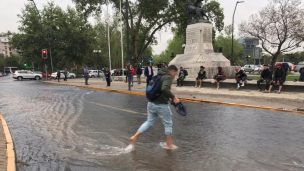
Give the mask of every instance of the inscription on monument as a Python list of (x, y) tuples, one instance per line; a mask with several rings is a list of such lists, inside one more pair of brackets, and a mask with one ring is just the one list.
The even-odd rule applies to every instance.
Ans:
[(212, 43), (212, 29), (208, 28), (204, 28), (203, 35), (203, 42), (206, 43)]

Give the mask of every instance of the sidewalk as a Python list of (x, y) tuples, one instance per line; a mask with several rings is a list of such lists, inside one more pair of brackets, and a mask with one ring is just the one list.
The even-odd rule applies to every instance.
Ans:
[(2, 123), (1, 118), (0, 119), (0, 171), (6, 171), (7, 167), (7, 160), (6, 139), (5, 137)]
[[(205, 88), (183, 87), (176, 87), (173, 84), (172, 90), (177, 96), (185, 99), (189, 101), (193, 100), (198, 102), (217, 103), (228, 104), (237, 106), (240, 104), (244, 106), (249, 105), (258, 106), (262, 108), (273, 108), (277, 109), (298, 111), (303, 109), (304, 99), (304, 93), (296, 92), (283, 92), (282, 94), (270, 93), (272, 94), (264, 93), (260, 92), (256, 90), (238, 90), (231, 88), (225, 88), (218, 90), (214, 88), (210, 87)], [(106, 83), (100, 79), (89, 79), (89, 84), (91, 85), (85, 86), (83, 79), (70, 79), (66, 82), (62, 81), (58, 82), (54, 80), (52, 81), (47, 81), (47, 83), (75, 86), (83, 88), (102, 90), (109, 91), (118, 91), (124, 93), (128, 93), (127, 88), (127, 84), (123, 82), (119, 81), (113, 81), (111, 87), (109, 88), (106, 87)], [(134, 82), (134, 87), (132, 87), (132, 94), (140, 95), (144, 96), (145, 90), (145, 83), (140, 84), (140, 85)]]

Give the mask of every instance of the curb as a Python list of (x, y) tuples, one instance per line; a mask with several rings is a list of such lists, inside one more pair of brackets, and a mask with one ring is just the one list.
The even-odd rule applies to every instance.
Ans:
[(10, 133), (8, 126), (2, 114), (0, 112), (0, 120), (2, 123), (6, 140), (7, 147), (6, 151), (7, 149), (7, 171), (16, 171), (15, 156), (14, 146), (11, 134)]
[[(180, 100), (186, 102), (201, 103), (218, 104), (222, 105), (239, 107), (246, 108), (251, 108), (255, 109), (268, 110), (282, 112), (294, 113), (295, 114), (304, 115), (304, 111), (298, 110), (293, 110), (281, 108), (275, 108), (268, 106), (249, 105), (245, 104), (241, 104), (233, 103), (218, 101), (214, 101), (202, 99), (198, 99), (188, 98), (179, 97)], [(145, 96), (145, 94), (144, 92), (134, 91), (122, 90), (106, 88), (96, 87), (91, 87), (75, 85), (64, 84), (60, 84), (49, 82), (45, 82), (47, 83), (59, 85), (64, 86), (70, 86), (77, 87), (83, 89), (99, 91), (103, 91), (112, 92), (116, 93), (133, 95), (140, 96)]]

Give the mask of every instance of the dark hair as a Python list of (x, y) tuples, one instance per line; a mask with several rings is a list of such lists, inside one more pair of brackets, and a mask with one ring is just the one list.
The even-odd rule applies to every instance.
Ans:
[(223, 70), (223, 68), (222, 67), (218, 67), (218, 72), (222, 72)]
[(173, 71), (178, 71), (178, 69), (175, 65), (170, 65), (167, 69), (169, 70), (167, 71), (175, 70)]
[(200, 66), (201, 69), (205, 69), (205, 67), (204, 66)]

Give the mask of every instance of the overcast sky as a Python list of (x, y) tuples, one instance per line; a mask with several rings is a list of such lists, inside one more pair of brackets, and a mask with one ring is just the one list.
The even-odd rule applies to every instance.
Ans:
[[(23, 5), (30, 2), (27, 0), (0, 0), (0, 32), (5, 32), (9, 31), (16, 32), (18, 29), (18, 20), (17, 14), (20, 14), (21, 9), (25, 6)], [(267, 4), (267, 0), (246, 0), (246, 2), (239, 5), (236, 15), (236, 28), (240, 22), (248, 19), (250, 15), (257, 12)], [(169, 28), (167, 28), (158, 33), (157, 34), (159, 44), (153, 47), (155, 53), (158, 54), (166, 48), (168, 40), (172, 38), (172, 35)], [(233, 12), (236, 0), (218, 0), (221, 4), (224, 9), (225, 19), (225, 25), (231, 24)], [(72, 0), (52, 0), (61, 7), (66, 8), (69, 4), (69, 6), (73, 6)], [(49, 0), (35, 0), (39, 9), (41, 9)]]

